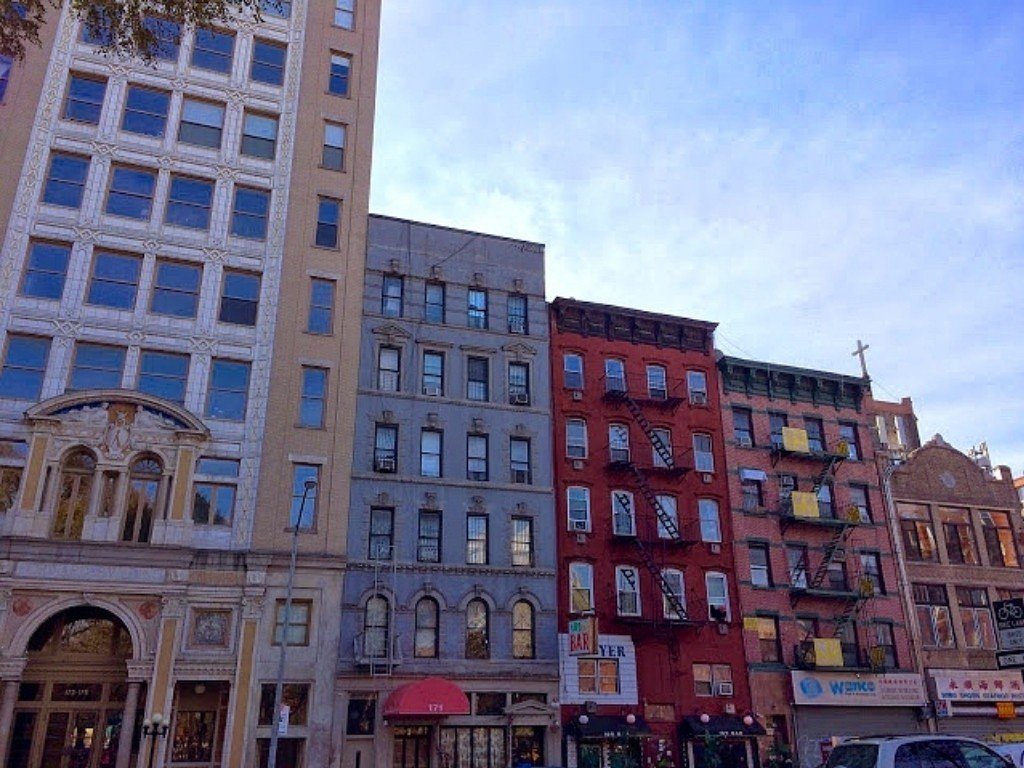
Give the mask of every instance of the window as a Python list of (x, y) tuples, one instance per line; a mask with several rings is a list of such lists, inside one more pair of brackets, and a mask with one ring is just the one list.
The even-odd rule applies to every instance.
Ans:
[(529, 369), (529, 365), (525, 363), (511, 362), (508, 365), (508, 376), (509, 402), (514, 405), (530, 405)]
[(656, 503), (663, 513), (663, 517), (669, 521), (670, 526), (666, 524), (661, 515), (658, 516), (658, 520), (657, 529), (659, 538), (670, 539), (679, 539), (679, 532), (677, 506), (677, 501), (675, 496), (660, 494), (655, 496)]
[(170, 98), (169, 93), (130, 84), (127, 90), (125, 105), (121, 125), (123, 131), (151, 137), (161, 137), (165, 135)]
[(628, 463), (630, 459), (629, 433), (627, 425), (622, 424), (609, 424), (609, 447), (610, 455), (609, 460), (613, 463), (621, 462)]
[(50, 157), (48, 172), (43, 191), (42, 201), (49, 204), (71, 208), (80, 208), (90, 162), (89, 158), (68, 154), (53, 152)]
[(299, 427), (322, 428), (324, 424), (325, 405), (328, 376), (328, 370), (323, 368), (302, 366), (302, 388), (299, 411)]
[(391, 317), (401, 317), (403, 313), (403, 277), (396, 275), (384, 275), (382, 282), (382, 291), (381, 312), (384, 316)]
[(212, 180), (206, 180), (172, 175), (165, 215), (165, 223), (200, 230), (208, 230), (215, 184)]
[(741, 408), (732, 408), (732, 415), (734, 438), (739, 446), (744, 447), (749, 447), (754, 445), (754, 439), (752, 419), (752, 414), (749, 409)]
[(859, 522), (870, 523), (872, 519), (867, 486), (851, 484), (849, 488), (850, 501), (851, 505), (850, 513), (856, 512), (857, 518)]
[(490, 658), (489, 645), (489, 609), (486, 603), (480, 599), (474, 599), (469, 602), (466, 609), (466, 659), (480, 659), (484, 660)]
[(808, 583), (807, 575), (808, 565), (808, 550), (806, 545), (787, 545), (786, 550), (787, 562), (791, 588), (796, 589), (807, 589)]
[(228, 526), (232, 524), (239, 465), (239, 460), (208, 457), (203, 457), (197, 461), (193, 486), (193, 500), (192, 517), (194, 524)]
[(839, 435), (840, 441), (846, 444), (847, 450), (847, 458), (851, 460), (858, 461), (861, 459), (861, 455), (857, 425), (853, 423), (839, 423)]
[(576, 562), (570, 562), (569, 567), (570, 611), (574, 613), (580, 613), (590, 611), (594, 609), (593, 594), (593, 567), (590, 563)]
[(278, 135), (278, 117), (254, 113), (246, 111), (244, 119), (240, 151), (242, 155), (270, 160), (274, 159), (276, 152), (276, 143)]
[(105, 213), (118, 216), (143, 220), (149, 219), (151, 215), (153, 198), (156, 182), (156, 175), (155, 171), (124, 167), (113, 167), (111, 176), (111, 180), (106, 202)]
[(583, 372), (583, 358), (577, 354), (568, 353), (563, 356), (564, 387), (572, 389), (583, 389), (584, 385)]
[(754, 512), (761, 510), (764, 506), (763, 482), (766, 478), (766, 473), (760, 470), (740, 469), (740, 476), (743, 511)]
[(990, 566), (1018, 567), (1019, 563), (1012, 530), (1007, 513), (981, 510), (980, 514), (984, 538)]
[(315, 240), (315, 244), (321, 247), (334, 248), (338, 247), (341, 206), (341, 201), (333, 198), (319, 197)]
[[(320, 467), (316, 465), (298, 463), (293, 465), (293, 475), (291, 503), (289, 517), (289, 530), (297, 527), (301, 531), (309, 531), (314, 529), (316, 524), (318, 508), (317, 500), (318, 496)], [(311, 481), (313, 486), (306, 487)]]
[(653, 400), (665, 400), (668, 394), (667, 385), (667, 376), (666, 367), (659, 365), (648, 365), (646, 369), (647, 373), (647, 379), (648, 397)]
[(770, 437), (771, 443), (773, 448), (782, 448), (783, 444), (783, 428), (788, 427), (788, 416), (784, 413), (773, 412), (769, 414)]
[(368, 556), (370, 560), (387, 561), (393, 560), (394, 512), (393, 508), (375, 507), (370, 510), (370, 521), (368, 545)]
[(958, 605), (965, 638), (965, 648), (975, 648), (996, 649), (996, 642), (992, 622), (992, 615), (989, 605), (988, 593), (986, 587), (968, 587), (956, 586), (956, 592)]
[(532, 605), (523, 599), (514, 603), (512, 613), (512, 657), (519, 659), (531, 659), (535, 657), (534, 621), (534, 610)]
[(479, 357), (469, 357), (467, 361), (467, 396), (469, 400), (485, 402), (489, 400), (489, 359)]
[(833, 502), (833, 490), (831, 485), (826, 482), (822, 484), (817, 494), (818, 508), (820, 517), (826, 519), (836, 519), (835, 506)]
[(938, 511), (940, 521), (946, 541), (946, 547), (947, 557), (950, 563), (976, 565), (980, 564), (970, 516), (968, 509), (940, 507)]
[(37, 298), (58, 300), (62, 297), (71, 249), (69, 244), (34, 241), (30, 245), (24, 274), (20, 291), (22, 295)]
[(705, 573), (705, 579), (709, 616), (709, 620), (720, 622), (730, 622), (731, 614), (728, 592), (727, 578), (724, 574), (713, 572)]
[(824, 452), (825, 448), (824, 433), (822, 420), (817, 418), (805, 417), (804, 422), (805, 430), (807, 434), (809, 451), (813, 452)]
[(355, 0), (335, 0), (334, 24), (342, 28), (350, 30), (354, 27), (354, 11)]
[(442, 435), (440, 431), (423, 429), (421, 433), (420, 450), (420, 475), (426, 477), (442, 477)]
[(531, 518), (525, 517), (512, 517), (512, 540), (511, 561), (513, 566), (531, 567), (534, 565), (533, 522)]
[(779, 621), (777, 616), (759, 616), (754, 619), (756, 623), (761, 663), (782, 663), (782, 654), (779, 632)]
[(392, 347), (380, 347), (378, 351), (377, 380), (377, 388), (382, 391), (391, 392), (398, 392), (400, 388), (400, 349)]
[(619, 672), (618, 659), (594, 659), (578, 658), (578, 670), (579, 693), (583, 694), (588, 693), (593, 694), (612, 695), (620, 693)]
[(753, 543), (749, 545), (749, 554), (751, 574), (751, 585), (755, 587), (768, 588), (772, 586), (772, 581), (770, 561), (770, 552), (768, 544), (762, 543)]
[(528, 306), (527, 297), (521, 294), (510, 294), (508, 297), (507, 309), (508, 315), (508, 332), (514, 334), (528, 334), (528, 314), (527, 310)]
[(424, 319), (428, 322), (443, 324), (445, 321), (445, 288), (444, 284), (435, 282), (426, 282), (425, 289)]
[(129, 488), (124, 511), (121, 541), (145, 543), (149, 541), (163, 468), (160, 462), (149, 456), (134, 460), (129, 469)]
[(151, 49), (154, 57), (159, 60), (170, 61), (177, 61), (179, 54), (181, 32), (180, 25), (170, 20), (149, 16), (143, 18), (143, 24), (155, 37), (153, 48)]
[(414, 655), (417, 658), (438, 658), (439, 605), (436, 600), (430, 597), (423, 597), (416, 603), (415, 616)]
[(332, 53), (330, 59), (330, 65), (328, 91), (333, 94), (346, 97), (349, 95), (350, 83), (351, 57), (347, 55)]
[(150, 309), (151, 313), (183, 317), (196, 317), (202, 271), (201, 266), (157, 260)]
[(719, 507), (717, 501), (710, 499), (698, 499), (698, 506), (701, 534), (701, 541), (719, 543), (722, 541), (722, 534), (719, 513)]
[(178, 134), (178, 141), (183, 143), (217, 149), (221, 147), (225, 113), (224, 105), (186, 98), (183, 102)]
[(582, 459), (587, 457), (588, 450), (587, 445), (587, 433), (585, 420), (569, 418), (566, 422), (566, 455), (569, 457)]
[(873, 595), (881, 595), (885, 593), (885, 587), (882, 572), (880, 555), (877, 553), (861, 553), (859, 557), (860, 560), (861, 580), (865, 582), (870, 582), (873, 591)]
[(712, 441), (710, 435), (697, 433), (693, 435), (693, 447), (695, 463), (695, 467), (698, 472), (710, 473), (714, 471), (715, 467), (714, 462), (714, 456), (712, 450)]
[(241, 272), (225, 271), (223, 276), (221, 297), (218, 321), (238, 325), (254, 326), (256, 324), (260, 290), (260, 276)]
[(467, 435), (467, 479), (471, 480), (482, 481), (488, 480), (488, 439), (486, 435), (472, 435)]
[(231, 233), (236, 236), (251, 239), (262, 240), (266, 238), (270, 200), (270, 194), (269, 190), (235, 186), (234, 200), (231, 224)]
[(61, 117), (64, 119), (96, 125), (99, 121), (105, 95), (106, 83), (105, 79), (72, 73), (69, 79), (68, 87), (65, 96)]
[(444, 353), (431, 351), (425, 351), (423, 355), (422, 394), (430, 396), (441, 396), (444, 392), (444, 366), (445, 360)]
[(849, 585), (845, 561), (834, 561), (826, 567), (824, 588), (836, 592), (845, 592), (852, 591)]
[(652, 448), (652, 463), (655, 468), (667, 469), (675, 465), (672, 458), (673, 452), (672, 435), (670, 430), (665, 428), (652, 428), (650, 433), (654, 436), (651, 438)]
[(874, 644), (871, 650), (871, 660), (874, 666), (883, 666), (887, 669), (898, 669), (893, 623), (880, 621), (873, 624)]
[(702, 371), (691, 370), (687, 372), (687, 383), (689, 402), (694, 405), (706, 405), (708, 401), (707, 379), (706, 374)]
[(343, 124), (326, 122), (324, 126), (324, 133), (321, 164), (325, 169), (340, 171), (344, 169), (344, 152), (346, 132), (346, 128)]
[(374, 471), (378, 472), (393, 473), (397, 471), (397, 448), (398, 426), (389, 424), (377, 424), (375, 431)]
[(591, 531), (590, 505), (590, 489), (585, 487), (569, 486), (567, 491), (568, 527), (570, 531)]
[(229, 73), (232, 65), (234, 38), (233, 34), (205, 29), (196, 30), (194, 47), (192, 52), (191, 61), (192, 66), (216, 72)]
[(287, 50), (285, 45), (257, 38), (253, 41), (253, 50), (250, 71), (251, 80), (272, 85), (283, 85)]
[(850, 668), (860, 666), (863, 662), (860, 650), (859, 639), (855, 622), (851, 621), (840, 624), (837, 620), (836, 625), (835, 636), (840, 640), (840, 644), (843, 661), (843, 666)]
[(780, 504), (785, 507), (789, 506), (791, 501), (792, 493), (798, 489), (798, 481), (795, 475), (781, 474), (778, 477), (778, 488)]
[[(289, 705), (289, 725), (303, 725), (307, 723), (309, 703), (309, 685), (285, 683), (282, 689), (282, 703)], [(270, 726), (276, 718), (273, 710), (276, 685), (272, 683), (263, 683), (260, 687), (260, 705), (258, 717), (258, 724), (262, 726)]]
[(0, 55), (0, 104), (2, 104), (10, 81), (10, 74), (13, 67), (13, 60), (10, 56)]
[(897, 502), (896, 506), (900, 521), (900, 525), (906, 557), (910, 560), (927, 561), (937, 561), (937, 549), (929, 511), (926, 505)]
[(111, 45), (113, 38), (110, 29), (110, 21), (105, 12), (99, 11), (98, 25), (94, 26), (92, 25), (82, 24), (80, 28), (80, 40), (87, 44), (102, 47), (107, 47)]
[(310, 621), (312, 609), (312, 602), (308, 600), (291, 600), (290, 610), (286, 612), (286, 600), (277, 600), (275, 607), (275, 624), (273, 645), (305, 646), (309, 644)]
[(385, 658), (390, 656), (389, 650), (390, 642), (389, 636), (391, 610), (389, 602), (383, 595), (376, 594), (367, 600), (364, 610), (363, 639), (363, 653), (366, 658)]
[(634, 497), (631, 492), (622, 490), (612, 490), (611, 495), (611, 506), (612, 512), (613, 534), (621, 536), (636, 536)]
[(468, 327), (472, 328), (485, 329), (488, 327), (487, 305), (487, 292), (482, 289), (477, 289), (469, 288), (468, 293), (467, 320)]
[(605, 392), (623, 393), (627, 391), (626, 379), (624, 361), (617, 359), (606, 359), (604, 362), (605, 376)]
[(8, 334), (3, 366), (0, 372), (0, 397), (30, 400), (38, 400), (40, 396), (51, 344), (50, 339), (12, 334)]
[(216, 358), (212, 360), (208, 395), (205, 413), (207, 417), (234, 420), (243, 420), (245, 416), (250, 370), (250, 363)]
[(288, 18), (291, 16), (292, 4), (291, 0), (261, 0), (260, 5), (260, 11), (266, 15), (282, 18)]
[(488, 530), (488, 518), (483, 515), (467, 515), (467, 539), (466, 562), (470, 564), (485, 564), (489, 563)]
[(189, 367), (189, 355), (149, 350), (143, 350), (140, 355), (137, 389), (142, 392), (166, 399), (184, 405)]
[(921, 629), (922, 644), (926, 647), (954, 648), (955, 644), (945, 584), (913, 584), (912, 589), (918, 621)]
[(512, 483), (531, 484), (532, 480), (530, 449), (530, 440), (525, 438), (510, 438), (510, 474)]
[(335, 291), (335, 281), (321, 278), (312, 278), (310, 285), (310, 304), (307, 322), (307, 332), (317, 334), (330, 334), (332, 330), (333, 318), (333, 303)]
[(55, 512), (52, 534), (54, 538), (76, 540), (81, 539), (85, 516), (90, 504), (93, 479), (96, 473), (96, 459), (90, 452), (84, 449), (75, 449), (65, 457), (61, 465), (59, 481), (59, 494)]
[(440, 562), (441, 540), (441, 513), (433, 510), (420, 510), (418, 521), (417, 562), (434, 563)]
[(636, 568), (629, 566), (617, 566), (615, 570), (617, 603), (617, 613), (621, 616), (640, 616), (642, 612), (640, 601), (639, 573)]
[[(669, 620), (683, 620), (685, 616), (686, 604), (683, 573), (676, 569), (664, 569), (661, 573), (669, 592), (674, 596), (675, 600), (671, 600), (667, 594), (662, 593), (662, 608), (663, 616)], [(678, 611), (673, 602), (677, 602), (683, 609), (683, 614)]]
[(722, 683), (731, 685), (732, 681), (731, 666), (719, 664), (693, 663), (692, 668), (695, 685), (695, 695), (700, 696), (714, 696)]
[(103, 389), (113, 389), (121, 387), (126, 352), (125, 348), (80, 342), (75, 347), (74, 361), (68, 386), (68, 390)]

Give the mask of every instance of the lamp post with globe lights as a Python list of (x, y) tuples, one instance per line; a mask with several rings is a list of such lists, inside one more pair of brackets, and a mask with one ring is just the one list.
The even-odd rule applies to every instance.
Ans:
[(167, 735), (170, 726), (164, 722), (163, 715), (157, 711), (149, 718), (144, 720), (142, 726), (142, 737), (151, 739), (147, 765), (148, 768), (152, 768), (158, 739)]

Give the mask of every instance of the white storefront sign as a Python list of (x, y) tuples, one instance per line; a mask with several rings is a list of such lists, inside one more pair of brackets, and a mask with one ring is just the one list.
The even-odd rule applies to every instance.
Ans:
[(911, 673), (874, 674), (824, 673), (795, 671), (791, 673), (795, 705), (894, 707), (921, 706), (926, 702), (922, 675)]
[(1024, 700), (1024, 684), (1019, 670), (992, 671), (960, 670), (934, 670), (930, 673), (935, 685), (936, 696), (939, 700), (952, 701), (963, 701), (990, 702)]
[[(582, 704), (588, 701), (593, 701), (599, 704), (626, 705), (638, 703), (638, 691), (635, 649), (632, 639), (629, 635), (597, 635), (596, 654), (585, 657), (572, 655), (570, 651), (569, 635), (559, 633), (559, 660), (562, 691), (560, 700), (565, 704)], [(618, 693), (600, 693), (600, 680), (588, 679), (584, 691), (580, 691), (580, 663), (588, 664), (590, 673), (601, 671), (600, 661), (611, 662), (605, 667), (609, 673), (613, 669), (617, 675)]]

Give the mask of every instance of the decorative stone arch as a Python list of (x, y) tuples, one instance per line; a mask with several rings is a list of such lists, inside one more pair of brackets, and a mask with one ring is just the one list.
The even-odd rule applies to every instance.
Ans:
[(498, 605), (492, 596), (486, 590), (473, 588), (467, 592), (454, 607), (459, 612), (464, 613), (470, 602), (477, 599), (483, 600), (488, 607), (489, 612), (493, 613), (498, 609)]
[(146, 634), (136, 615), (118, 601), (95, 595), (78, 595), (65, 597), (37, 608), (21, 625), (14, 633), (6, 655), (16, 657), (26, 655), (29, 642), (35, 634), (48, 620), (69, 609), (84, 607), (98, 608), (118, 619), (128, 632), (132, 642), (133, 653), (131, 659), (136, 662), (151, 658), (155, 650), (147, 649)]
[(121, 403), (134, 405), (147, 410), (169, 421), (169, 425), (182, 432), (193, 432), (209, 438), (209, 430), (200, 419), (180, 405), (158, 397), (132, 390), (118, 389), (106, 389), (104, 390), (88, 390), (63, 394), (38, 403), (25, 411), (25, 417), (29, 420), (57, 418), (84, 408), (107, 405), (111, 403)]
[(443, 612), (449, 610), (449, 605), (443, 594), (434, 587), (424, 587), (409, 595), (409, 610), (414, 611), (416, 606), (421, 599), (426, 598), (432, 598), (438, 605), (439, 611)]
[(524, 588), (521, 588), (510, 595), (506, 601), (503, 609), (510, 614), (515, 604), (519, 602), (524, 601), (531, 605), (534, 611), (535, 615), (543, 611), (543, 604), (539, 597), (531, 591)]

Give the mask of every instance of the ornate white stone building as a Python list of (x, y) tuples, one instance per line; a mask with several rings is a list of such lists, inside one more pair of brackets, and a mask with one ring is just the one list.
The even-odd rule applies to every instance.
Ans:
[[(152, 64), (106, 55), (67, 11), (51, 14), (42, 43), (10, 71), (0, 106), (0, 156), (8, 174), (0, 189), (0, 763), (11, 768), (130, 766), (257, 766), (266, 761), (280, 639), (289, 645), (284, 698), (291, 712), (278, 766), (337, 765), (334, 687), (344, 553), (379, 30), (380, 0), (286, 0), (258, 22), (246, 17), (223, 29), (193, 30), (150, 19), (161, 42)], [(283, 607), (292, 531), (298, 521), (301, 560), (290, 614)], [(146, 735), (141, 724), (160, 713), (168, 732)]]

